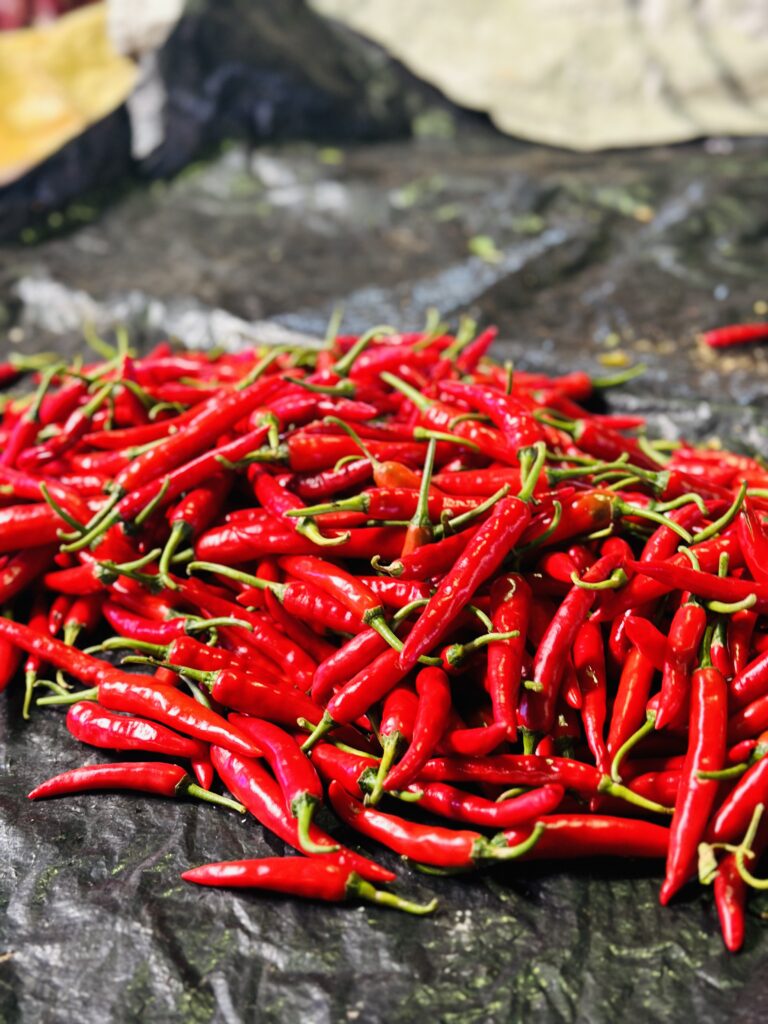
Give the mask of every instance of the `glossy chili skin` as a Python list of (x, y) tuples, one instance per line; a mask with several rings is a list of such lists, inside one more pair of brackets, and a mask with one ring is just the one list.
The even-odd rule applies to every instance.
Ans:
[(416, 677), (416, 687), (418, 702), (411, 741), (401, 760), (390, 770), (383, 783), (384, 789), (400, 789), (408, 785), (416, 776), (434, 751), (447, 726), (452, 702), (448, 677), (441, 668), (428, 667), (421, 670)]
[(513, 754), (499, 754), (481, 758), (461, 757), (446, 757), (434, 758), (427, 762), (419, 774), (419, 781), (483, 783), (508, 786), (542, 786), (550, 783), (559, 784), (580, 795), (591, 797), (597, 794), (602, 775), (595, 767), (585, 763), (562, 757)]
[[(586, 618), (596, 599), (596, 592), (574, 585), (559, 607), (538, 647), (534, 662), (534, 679), (542, 688), (537, 691), (526, 690), (522, 698), (518, 711), (518, 720), (527, 731), (545, 734), (551, 731), (555, 719), (556, 705), (567, 657), (572, 647), (579, 629)], [(599, 582), (607, 578), (619, 563), (619, 555), (605, 555), (586, 571), (582, 579), (588, 583)]]
[(522, 678), (522, 666), (532, 597), (530, 588), (522, 575), (509, 573), (496, 579), (491, 589), (491, 619), (494, 631), (501, 633), (517, 631), (518, 636), (489, 644), (487, 654), (487, 688), (492, 701), (494, 720), (504, 727), (510, 739), (516, 739), (518, 694)]
[(376, 808), (366, 807), (343, 790), (337, 782), (331, 782), (329, 789), (329, 799), (334, 810), (343, 822), (362, 834), (377, 841), (397, 853), (422, 863), (441, 868), (472, 868), (479, 843), (484, 839), (480, 833), (466, 830), (452, 830), (438, 826), (417, 824), (397, 816), (380, 811)]
[[(659, 825), (640, 820), (595, 814), (560, 813), (553, 815), (545, 815), (540, 820), (546, 827), (537, 845), (520, 859), (528, 860), (563, 859), (609, 856), (660, 859), (665, 858), (670, 840), (670, 830)], [(510, 845), (517, 845), (525, 835), (519, 830), (505, 830), (503, 834)]]
[(737, 844), (746, 834), (755, 807), (760, 803), (764, 804), (768, 803), (768, 758), (764, 757), (752, 765), (739, 780), (718, 809), (709, 827), (707, 834), (708, 841)]
[(689, 601), (680, 606), (673, 617), (669, 632), (662, 677), (662, 687), (656, 717), (655, 728), (661, 729), (677, 720), (680, 715), (685, 713), (690, 686), (690, 673), (706, 627), (707, 619), (706, 611), (701, 605)]
[[(215, 745), (210, 752), (214, 767), (229, 791), (243, 804), (258, 821), (296, 849), (301, 849), (296, 819), (290, 815), (278, 783), (271, 776), (257, 761), (243, 758)], [(395, 876), (388, 870), (346, 848), (321, 856), (333, 863), (347, 866), (369, 880), (383, 882), (392, 881)], [(313, 824), (310, 829), (310, 835), (315, 845), (337, 846), (329, 836)]]
[(27, 795), (32, 800), (104, 789), (119, 789), (134, 790), (172, 798), (183, 794), (191, 781), (183, 767), (162, 762), (128, 762), (86, 766), (65, 772), (38, 785)]
[(419, 656), (429, 651), (445, 634), (479, 586), (498, 568), (530, 520), (530, 509), (526, 502), (514, 497), (507, 497), (498, 502), (488, 520), (475, 531), (471, 544), (442, 579), (436, 592), (422, 612), (407, 639), (399, 658), (399, 665), (406, 670), (412, 668)]
[(250, 740), (221, 716), (175, 688), (156, 684), (148, 685), (128, 681), (107, 679), (98, 684), (98, 702), (108, 709), (142, 715), (176, 729), (183, 734), (199, 739), (206, 743), (214, 743), (247, 757), (259, 756), (259, 750)]
[(326, 859), (320, 860), (295, 857), (273, 857), (258, 859), (212, 863), (182, 872), (181, 876), (184, 880), (207, 886), (223, 886), (235, 888), (254, 888), (332, 902), (340, 902), (354, 895), (354, 887), (350, 893), (350, 878), (354, 873), (352, 867), (330, 863)]
[(687, 880), (695, 868), (698, 845), (704, 836), (707, 824), (718, 790), (718, 784), (715, 780), (699, 778), (699, 773), (705, 771), (719, 771), (725, 763), (727, 715), (727, 683), (715, 668), (699, 668), (692, 674), (688, 747), (680, 788), (671, 825), (665, 879), (661, 889), (660, 902), (665, 905)]
[(147, 719), (114, 714), (93, 702), (81, 701), (68, 708), (66, 720), (68, 730), (76, 739), (95, 747), (118, 750), (140, 750), (189, 759), (201, 759), (206, 756), (207, 746), (201, 741), (184, 736)]
[(312, 763), (292, 736), (272, 723), (249, 716), (237, 714), (228, 718), (256, 743), (270, 766), (281, 787), (286, 803), (294, 817), (298, 816), (300, 807), (302, 803), (318, 804), (322, 802), (323, 796), (322, 786)]
[(610, 767), (610, 759), (604, 737), (604, 732), (607, 710), (607, 679), (603, 638), (598, 625), (588, 620), (580, 627), (575, 639), (573, 654), (574, 665), (582, 697), (582, 718), (586, 740), (597, 767), (603, 774), (608, 774)]

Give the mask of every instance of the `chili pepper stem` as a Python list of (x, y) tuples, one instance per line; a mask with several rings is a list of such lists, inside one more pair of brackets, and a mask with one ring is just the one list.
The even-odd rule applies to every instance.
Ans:
[(510, 860), (517, 859), (532, 850), (536, 845), (546, 829), (546, 825), (542, 822), (536, 822), (529, 836), (514, 846), (500, 845), (507, 842), (503, 833), (489, 841), (487, 840), (478, 841), (476, 848), (473, 852), (473, 859)]
[(25, 672), (25, 686), (24, 699), (22, 709), (22, 718), (27, 722), (30, 718), (30, 712), (34, 689), (37, 681), (37, 675), (34, 669)]
[(183, 782), (180, 788), (180, 794), (197, 798), (206, 802), (226, 807), (242, 815), (246, 813), (246, 809), (242, 804), (227, 797), (202, 788), (194, 782)]
[(598, 786), (598, 792), (616, 797), (634, 805), (654, 813), (660, 814), (671, 815), (674, 809), (650, 800), (634, 792), (621, 784), (614, 781), (607, 774), (601, 780)]
[(438, 899), (434, 898), (426, 904), (418, 904), (388, 892), (377, 889), (371, 884), (353, 873), (347, 883), (347, 890), (348, 894), (382, 906), (391, 907), (413, 915), (424, 916), (433, 913), (439, 905)]
[(382, 745), (382, 756), (371, 790), (364, 796), (364, 804), (375, 807), (383, 794), (383, 783), (393, 763), (402, 735), (396, 731), (384, 737)]
[(308, 738), (304, 742), (301, 746), (302, 751), (307, 752), (325, 735), (334, 728), (336, 724), (332, 717), (326, 712), (324, 712), (322, 718)]
[(181, 545), (189, 536), (189, 525), (182, 519), (173, 524), (170, 535), (160, 556), (158, 564), (158, 575), (165, 587), (173, 590), (178, 589), (178, 584), (171, 578), (171, 566), (173, 558)]
[(63, 705), (75, 703), (81, 700), (87, 700), (98, 701), (98, 687), (93, 687), (74, 693), (49, 697), (40, 698), (35, 702), (37, 706), (58, 705)]
[(653, 711), (648, 711), (645, 723), (620, 746), (615, 755), (611, 764), (610, 777), (614, 783), (621, 783), (622, 780), (619, 771), (622, 762), (630, 751), (638, 743), (646, 736), (653, 732), (656, 720), (656, 713)]
[(291, 807), (291, 813), (297, 819), (298, 839), (301, 849), (308, 854), (326, 854), (338, 851), (341, 847), (337, 845), (330, 846), (316, 843), (310, 838), (309, 831), (312, 824), (313, 815), (318, 802), (315, 798), (307, 794), (303, 794), (293, 801)]
[(742, 842), (737, 848), (734, 854), (737, 870), (743, 881), (752, 888), (760, 890), (768, 890), (768, 879), (760, 879), (754, 876), (747, 868), (744, 862), (747, 857), (754, 858), (754, 853), (752, 849), (765, 808), (764, 803), (758, 803), (754, 810), (748, 830)]

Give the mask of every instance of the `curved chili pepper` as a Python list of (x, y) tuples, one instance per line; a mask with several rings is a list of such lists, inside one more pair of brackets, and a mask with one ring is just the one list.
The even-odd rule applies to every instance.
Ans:
[(514, 859), (540, 839), (542, 830), (538, 828), (518, 845), (503, 850), (494, 846), (478, 832), (453, 830), (435, 826), (420, 825), (364, 805), (345, 792), (337, 782), (331, 781), (329, 788), (329, 798), (336, 813), (345, 823), (366, 836), (373, 838), (394, 851), (422, 863), (441, 868), (472, 868), (478, 860), (499, 860)]
[(606, 717), (607, 701), (607, 683), (603, 640), (599, 626), (588, 620), (581, 625), (574, 640), (573, 660), (582, 696), (582, 715), (585, 737), (598, 769), (604, 774), (608, 774), (610, 770), (610, 758), (603, 735)]
[[(279, 785), (257, 761), (242, 758), (223, 748), (214, 745), (211, 749), (211, 758), (217, 772), (227, 788), (263, 826), (273, 832), (296, 849), (301, 850), (298, 822), (287, 809)], [(328, 853), (322, 854), (322, 861), (348, 867), (370, 881), (387, 882), (395, 878), (394, 874), (372, 861), (336, 843), (315, 824), (309, 826), (309, 838), (314, 845), (328, 847)]]
[(207, 746), (200, 741), (180, 735), (154, 722), (144, 719), (114, 714), (91, 701), (81, 701), (70, 706), (67, 713), (66, 721), (69, 732), (77, 739), (92, 746), (117, 750), (139, 750), (192, 759), (201, 759), (206, 756)]
[(715, 668), (703, 667), (692, 673), (688, 749), (674, 814), (671, 822), (666, 872), (660, 895), (660, 902), (665, 906), (694, 870), (698, 845), (703, 837), (718, 788), (716, 781), (700, 778), (702, 771), (719, 771), (723, 766), (725, 758), (727, 710), (727, 685), (721, 674)]
[(229, 720), (254, 740), (270, 766), (280, 785), (286, 805), (298, 823), (298, 837), (301, 849), (308, 854), (331, 852), (339, 847), (327, 848), (326, 844), (319, 846), (310, 839), (309, 831), (315, 809), (322, 803), (323, 793), (321, 783), (311, 762), (301, 750), (294, 738), (272, 723), (265, 720), (239, 714), (229, 715)]
[(339, 902), (350, 899), (362, 899), (375, 904), (392, 907), (412, 914), (425, 915), (435, 910), (437, 906), (436, 898), (426, 904), (416, 904), (390, 893), (377, 890), (348, 866), (294, 857), (257, 859), (206, 864), (182, 873), (182, 879), (202, 885), (260, 889), (331, 902)]
[(702, 336), (705, 343), (711, 347), (716, 348), (727, 347), (762, 340), (768, 338), (768, 324), (758, 322), (729, 325), (704, 332)]
[(550, 783), (559, 784), (583, 796), (594, 796), (598, 793), (602, 776), (594, 766), (562, 757), (540, 757), (536, 755), (498, 754), (482, 758), (460, 757), (446, 757), (434, 758), (427, 762), (419, 774), (419, 781), (486, 783), (494, 785), (539, 787)]
[(405, 788), (418, 774), (420, 770), (432, 754), (447, 726), (451, 704), (451, 695), (447, 674), (439, 668), (428, 667), (421, 670), (416, 679), (416, 688), (419, 699), (413, 729), (413, 735), (407, 750), (396, 766), (390, 770), (382, 784), (384, 790)]
[(737, 843), (745, 834), (749, 826), (754, 809), (759, 804), (768, 801), (768, 759), (763, 757), (746, 770), (719, 808), (707, 832), (707, 841), (721, 843)]
[[(551, 731), (554, 722), (557, 699), (567, 657), (572, 647), (580, 625), (584, 622), (596, 598), (596, 592), (574, 584), (558, 609), (538, 647), (534, 662), (534, 679), (540, 688), (525, 691), (518, 707), (518, 720), (527, 731), (545, 734)], [(619, 564), (620, 557), (614, 554), (603, 556), (584, 573), (582, 582), (589, 584), (598, 583), (606, 579)]]
[(707, 617), (704, 608), (697, 603), (689, 601), (679, 607), (672, 620), (669, 631), (665, 660), (663, 668), (661, 693), (657, 709), (655, 724), (657, 730), (674, 723), (685, 710), (690, 688), (690, 672), (706, 627)]
[(244, 810), (242, 805), (225, 797), (205, 790), (198, 786), (180, 766), (161, 762), (128, 762), (85, 766), (62, 773), (40, 784), (27, 795), (32, 800), (97, 790), (133, 790), (173, 798), (184, 796), (192, 796), (205, 801), (227, 807), (240, 813)]
[(507, 497), (498, 502), (488, 520), (477, 528), (472, 538), (471, 549), (465, 551), (452, 568), (444, 577), (407, 638), (399, 657), (399, 666), (407, 671), (415, 665), (419, 657), (436, 645), (477, 589), (499, 566), (530, 520), (530, 510), (526, 501), (513, 497)]
[[(670, 838), (670, 830), (652, 823), (624, 818), (593, 814), (589, 815), (561, 813), (554, 815), (546, 815), (539, 819), (544, 828), (541, 837), (535, 847), (523, 855), (524, 860), (558, 859), (609, 856), (661, 859), (666, 855)], [(504, 831), (502, 835), (513, 847), (523, 840), (523, 833), (518, 829)]]
[(494, 631), (498, 633), (518, 632), (518, 636), (496, 641), (488, 645), (486, 687), (492, 700), (494, 720), (504, 727), (510, 740), (516, 738), (517, 722), (517, 699), (522, 676), (522, 664), (532, 596), (530, 588), (521, 574), (507, 574), (497, 578), (491, 589), (491, 620)]

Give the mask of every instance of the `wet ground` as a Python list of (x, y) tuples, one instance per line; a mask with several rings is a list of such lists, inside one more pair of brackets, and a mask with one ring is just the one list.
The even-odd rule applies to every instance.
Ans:
[[(453, 319), (464, 311), (502, 328), (498, 351), (522, 368), (588, 369), (605, 374), (642, 360), (649, 372), (609, 398), (617, 408), (642, 408), (665, 434), (720, 438), (767, 456), (768, 347), (713, 353), (696, 340), (699, 331), (722, 323), (765, 316), (768, 309), (768, 144), (748, 141), (585, 156), (519, 145), (476, 128), (447, 138), (448, 122), (431, 125), (429, 138), (348, 149), (230, 147), (167, 184), (128, 185), (105, 206), (86, 198), (0, 250), (0, 312), (4, 318), (3, 350), (76, 349), (83, 317), (105, 329), (125, 321), (139, 343), (168, 331), (200, 344), (276, 336), (276, 327), (320, 337), (333, 307), (344, 304), (344, 326), (353, 331), (381, 322), (417, 327), (433, 305)], [(0, 885), (9, 933), (0, 946), (0, 1017), (47, 1021), (414, 1021), (614, 1021), (639, 1010), (643, 1020), (757, 1021), (768, 955), (768, 935), (755, 902), (744, 953), (735, 959), (723, 953), (709, 893), (691, 893), (664, 912), (656, 906), (657, 872), (591, 865), (579, 869), (509, 871), (471, 880), (424, 880), (404, 868), (404, 887), (416, 896), (434, 888), (443, 900), (442, 914), (421, 922), (365, 908), (345, 911), (291, 902), (188, 890), (176, 881), (182, 864), (282, 849), (255, 826), (207, 809), (97, 796), (29, 809), (22, 795), (41, 774), (71, 765), (76, 746), (55, 714), (22, 727), (13, 698), (0, 721), (6, 772), (0, 782)]]

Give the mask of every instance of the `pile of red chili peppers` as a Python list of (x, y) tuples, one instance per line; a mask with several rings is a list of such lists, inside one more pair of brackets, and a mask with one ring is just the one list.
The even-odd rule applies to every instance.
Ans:
[(716, 448), (649, 439), (639, 417), (591, 412), (603, 382), (578, 372), (555, 377), (499, 365), (487, 355), (496, 334), (464, 321), (454, 336), (437, 322), (414, 334), (378, 327), (357, 338), (333, 334), (322, 349), (198, 353), (160, 344), (144, 356), (99, 342), (99, 361), (66, 365), (52, 358), (0, 366), (3, 387), (26, 374), (34, 389), (26, 398), (6, 396), (0, 428), (0, 687), (18, 686), (25, 719), (42, 705), (67, 705), (66, 725), (76, 739), (126, 759), (77, 767), (33, 789), (32, 799), (102, 789), (201, 798), (253, 816), (302, 855), (199, 866), (183, 876), (200, 884), (257, 887), (327, 900), (360, 897), (420, 914), (434, 909), (373, 886), (395, 880), (394, 873), (329, 835), (315, 820), (322, 805), (344, 823), (347, 842), (358, 832), (434, 874), (463, 872), (508, 860), (641, 857), (667, 863), (660, 898), (664, 905), (694, 878), (712, 887), (726, 945), (736, 951), (744, 941), (746, 892), (768, 886), (755, 869), (768, 837), (768, 471), (762, 461)]

